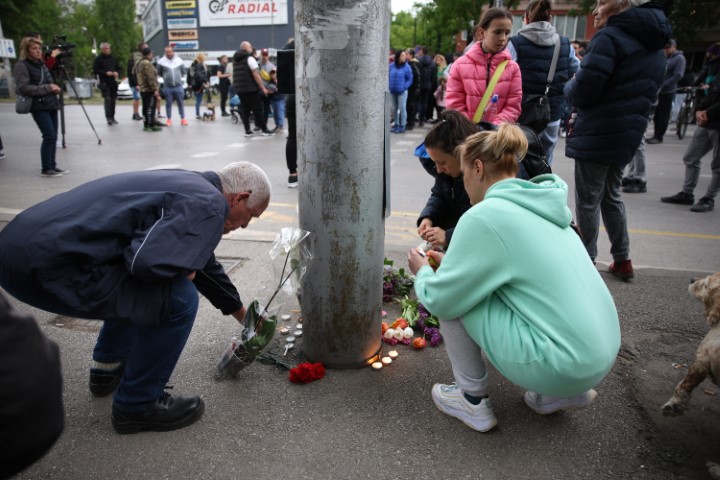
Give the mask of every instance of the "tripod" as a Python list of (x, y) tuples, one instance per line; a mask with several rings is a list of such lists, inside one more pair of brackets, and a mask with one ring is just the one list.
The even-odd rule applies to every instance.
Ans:
[[(67, 81), (71, 87), (94, 133), (98, 141), (98, 145), (102, 145), (101, 140), (96, 131), (92, 122), (78, 93), (74, 83), (68, 75), (62, 63), (59, 63), (55, 69), (58, 73), (57, 78), (58, 82)], [(60, 116), (61, 124), (62, 148), (66, 148), (65, 137), (65, 117), (64, 108), (65, 104), (64, 99), (64, 92), (61, 88), (60, 97)]]

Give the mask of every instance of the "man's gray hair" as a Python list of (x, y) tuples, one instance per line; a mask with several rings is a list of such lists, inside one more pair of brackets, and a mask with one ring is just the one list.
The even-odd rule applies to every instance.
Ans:
[(627, 0), (631, 7), (637, 7), (649, 2), (652, 0)]
[(271, 194), (271, 188), (270, 181), (266, 173), (259, 167), (251, 162), (243, 161), (239, 161), (227, 165), (217, 172), (220, 177), (223, 193), (228, 194), (235, 194), (243, 192), (253, 192), (248, 199), (248, 207), (254, 207), (260, 205), (268, 205)]
[(106, 42), (102, 42), (100, 45), (101, 50), (102, 49), (107, 47), (111, 47), (111, 44)]

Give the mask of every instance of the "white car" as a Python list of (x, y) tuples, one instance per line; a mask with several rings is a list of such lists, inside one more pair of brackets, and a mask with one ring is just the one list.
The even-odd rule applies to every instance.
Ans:
[[(118, 87), (117, 98), (122, 99), (132, 100), (132, 90), (130, 86), (127, 77), (121, 81)], [(182, 79), (182, 83), (184, 91), (184, 98), (187, 99), (191, 98), (192, 94), (191, 89), (187, 85), (186, 79)], [(161, 95), (164, 99), (164, 93), (162, 89), (163, 81), (162, 77), (158, 77), (158, 82), (160, 85)]]

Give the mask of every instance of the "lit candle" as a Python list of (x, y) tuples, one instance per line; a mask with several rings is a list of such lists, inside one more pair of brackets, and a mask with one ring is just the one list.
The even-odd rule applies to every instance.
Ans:
[(292, 333), (297, 337), (301, 337), (303, 332), (302, 330), (296, 330)]
[(386, 366), (391, 364), (392, 363), (392, 359), (389, 357), (383, 357), (382, 360), (382, 364), (386, 365)]
[(375, 362), (371, 364), (373, 365), (372, 366), (373, 370), (381, 370), (383, 366), (384, 365), (380, 362)]
[(298, 329), (302, 329), (303, 327), (304, 326), (300, 323), (296, 324), (295, 328)]
[(397, 351), (393, 350), (388, 352), (388, 356), (392, 359), (395, 360), (398, 356), (399, 355)]
[(283, 327), (280, 329), (280, 333), (284, 335), (289, 333), (289, 330), (291, 330), (287, 327)]
[(282, 320), (286, 321), (291, 319), (291, 315), (287, 314), (285, 314), (281, 316)]

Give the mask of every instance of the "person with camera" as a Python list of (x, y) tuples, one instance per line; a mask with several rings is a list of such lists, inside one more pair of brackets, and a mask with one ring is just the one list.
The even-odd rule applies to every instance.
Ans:
[(108, 125), (119, 124), (115, 119), (115, 109), (117, 97), (118, 83), (118, 78), (120, 69), (120, 65), (117, 59), (111, 55), (111, 44), (104, 42), (100, 44), (101, 54), (95, 58), (93, 69), (99, 80), (99, 85), (104, 101), (105, 114)]
[(41, 155), (41, 177), (58, 178), (70, 171), (58, 168), (56, 162), (56, 155), (58, 124), (58, 111), (61, 105), (58, 96), (62, 89), (55, 83), (44, 61), (43, 55), (42, 42), (36, 38), (30, 37), (25, 37), (20, 44), (19, 54), (20, 60), (16, 63), (13, 71), (17, 92), (22, 95), (32, 98), (31, 114), (42, 134)]
[(135, 65), (134, 70), (142, 100), (142, 105), (144, 128), (144, 132), (152, 132), (161, 131), (160, 127), (156, 125), (155, 115), (157, 102), (160, 98), (159, 87), (159, 83), (157, 79), (157, 72), (155, 67), (152, 63), (153, 53), (151, 49), (147, 47), (142, 50), (143, 59)]

